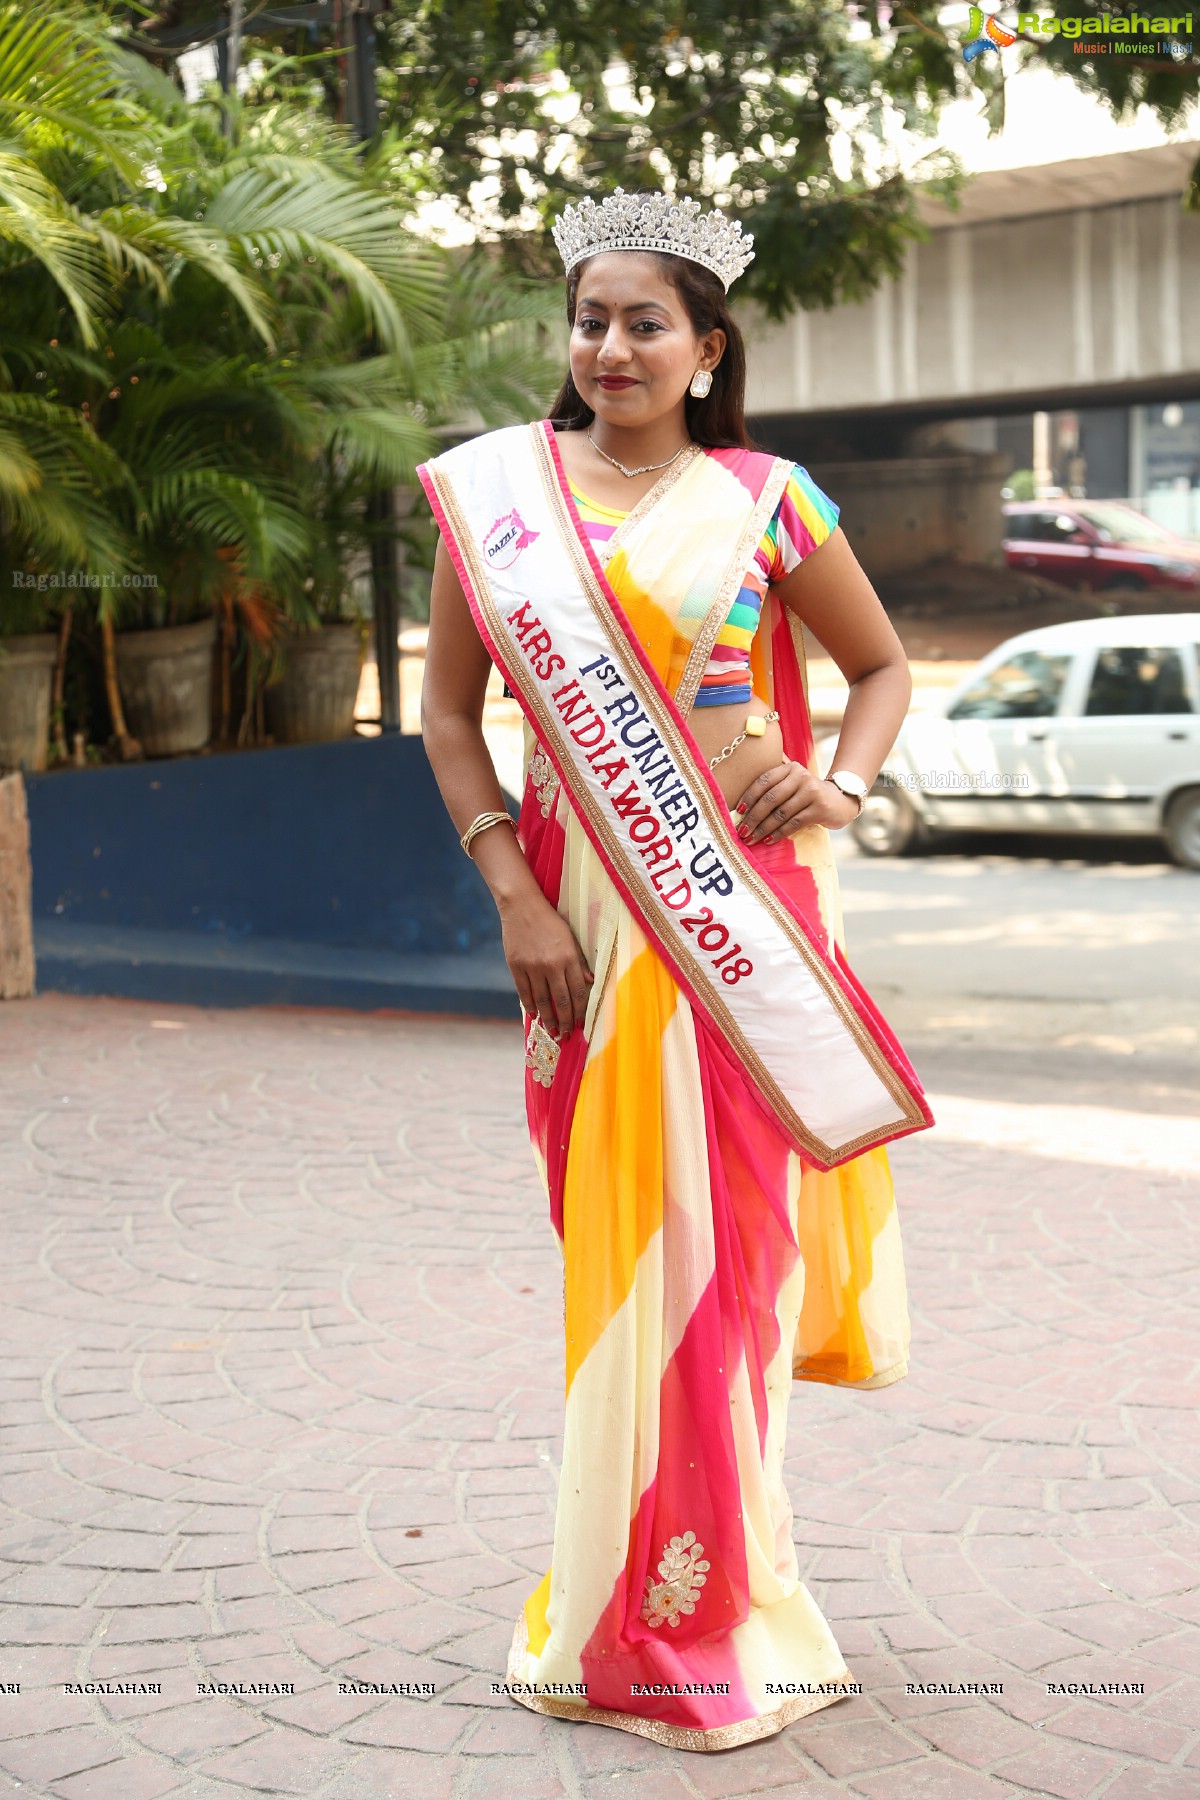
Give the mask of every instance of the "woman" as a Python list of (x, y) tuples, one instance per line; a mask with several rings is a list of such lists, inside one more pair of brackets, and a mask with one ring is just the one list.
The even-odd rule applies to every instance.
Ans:
[[(566, 265), (571, 368), (550, 421), (487, 434), (421, 470), (439, 525), (423, 705), (424, 739), (446, 804), (495, 899), (526, 1028), (526, 1096), (531, 1135), (563, 1253), (568, 1404), (551, 1568), (516, 1625), (507, 1690), (535, 1710), (617, 1726), (684, 1749), (719, 1750), (763, 1736), (854, 1689), (831, 1631), (799, 1579), (781, 1463), (792, 1377), (874, 1387), (904, 1375), (908, 1340), (904, 1279), (885, 1141), (931, 1123), (916, 1076), (844, 961), (830, 833), (854, 819), (905, 714), (911, 686), (900, 643), (837, 525), (837, 510), (800, 469), (748, 447), (743, 417), (744, 349), (724, 295), (752, 253), (738, 225), (689, 201), (618, 194), (568, 210), (554, 232)], [(524, 797), (515, 834), (480, 731), (490, 662), (499, 664), (526, 712)], [(851, 689), (831, 779), (816, 777), (803, 676), (801, 625), (807, 622), (843, 670)]]

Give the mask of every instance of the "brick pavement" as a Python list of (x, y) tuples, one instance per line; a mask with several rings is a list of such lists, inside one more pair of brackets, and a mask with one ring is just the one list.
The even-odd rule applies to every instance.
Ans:
[[(797, 1387), (787, 1459), (802, 1568), (866, 1690), (761, 1744), (714, 1758), (673, 1754), (623, 1734), (540, 1719), (493, 1695), (516, 1610), (547, 1562), (560, 1414), (561, 1279), (521, 1120), (519, 1045), (510, 1026), (281, 1012), (225, 1013), (54, 997), (0, 1007), (0, 1184), (5, 1220), (0, 1595), (0, 1693), (0, 1793), (68, 1800), (238, 1800), (260, 1793), (330, 1800), (801, 1795), (816, 1800), (992, 1800), (1038, 1793), (1068, 1800), (1195, 1800), (1200, 1791), (1197, 1408), (1200, 1394), (1192, 1321), (1198, 1190), (1181, 1176), (925, 1136), (894, 1150), (914, 1305), (914, 1374), (877, 1395)], [(1141, 1684), (1143, 1692), (1091, 1698), (1047, 1693), (1049, 1681)], [(433, 1699), (339, 1691), (355, 1682), (436, 1684)], [(1003, 1683), (988, 1697), (909, 1693), (909, 1683)], [(160, 1684), (160, 1693), (65, 1692), (65, 1683)], [(198, 1693), (212, 1683), (291, 1685), (289, 1693)]]

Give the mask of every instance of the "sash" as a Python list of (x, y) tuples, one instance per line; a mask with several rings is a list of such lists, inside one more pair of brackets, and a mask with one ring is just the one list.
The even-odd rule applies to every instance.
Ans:
[[(691, 1003), (718, 1030), (795, 1149), (822, 1170), (933, 1123), (922, 1089), (898, 1042), (843, 962), (816, 939), (809, 924), (746, 855), (727, 803), (673, 699), (642, 651), (579, 523), (550, 422), (500, 429), (442, 454), (418, 470), (484, 644), (521, 705), (602, 864)], [(713, 543), (712, 559), (723, 567), (738, 545)], [(746, 490), (746, 520), (757, 498)]]

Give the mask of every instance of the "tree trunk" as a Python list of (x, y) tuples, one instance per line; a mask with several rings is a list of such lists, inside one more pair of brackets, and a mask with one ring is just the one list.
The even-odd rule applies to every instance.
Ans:
[(51, 710), (53, 739), (57, 760), (65, 763), (68, 758), (65, 730), (64, 709), (65, 675), (66, 661), (72, 625), (74, 601), (69, 598), (64, 607), (60, 626), (56, 659), (54, 668)]
[(232, 725), (232, 666), (235, 638), (235, 626), (232, 597), (227, 594), (221, 600), (221, 632), (219, 662), (219, 695), (220, 717), (217, 738), (221, 745), (229, 742)]
[(104, 680), (114, 735), (122, 761), (139, 760), (142, 755), (141, 745), (128, 732), (117, 680), (114, 626), (110, 618), (103, 617), (101, 622)]
[(23, 778), (19, 772), (0, 776), (0, 1000), (27, 997), (33, 994), (35, 971), (31, 908), (32, 890), (28, 827)]

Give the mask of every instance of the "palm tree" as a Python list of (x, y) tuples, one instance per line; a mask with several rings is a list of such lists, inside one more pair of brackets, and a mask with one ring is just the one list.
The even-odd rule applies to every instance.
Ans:
[(93, 590), (105, 648), (106, 686), (119, 748), (130, 752), (112, 660), (115, 624), (174, 624), (218, 607), (265, 640), (272, 617), (307, 622), (336, 613), (345, 596), (347, 549), (366, 540), (366, 496), (378, 485), (410, 482), (438, 423), (474, 413), (488, 424), (535, 409), (553, 381), (542, 347), (550, 298), (470, 259), (461, 265), (417, 237), (381, 177), (387, 161), (360, 162), (349, 135), (296, 94), (272, 106), (233, 105), (232, 133), (215, 103), (188, 104), (167, 77), (116, 45), (105, 11), (82, 0), (0, 3), (0, 604), (9, 611), (14, 569), (74, 569), (111, 584)]

